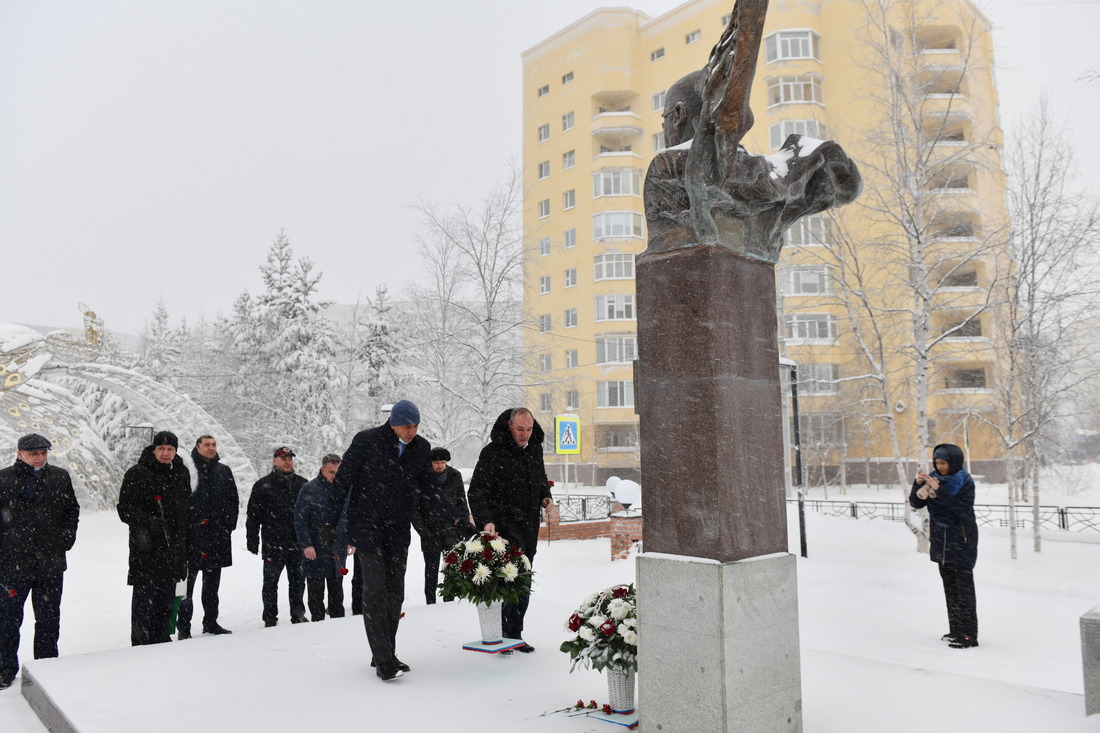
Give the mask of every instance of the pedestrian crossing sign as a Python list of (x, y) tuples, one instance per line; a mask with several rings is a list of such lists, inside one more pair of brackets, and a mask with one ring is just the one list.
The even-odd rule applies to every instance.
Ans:
[(579, 417), (575, 415), (560, 415), (555, 417), (555, 433), (556, 437), (555, 454), (580, 454), (580, 430)]

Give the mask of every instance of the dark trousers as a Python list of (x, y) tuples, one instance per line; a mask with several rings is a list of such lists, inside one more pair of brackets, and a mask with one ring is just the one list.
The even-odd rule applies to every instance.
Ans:
[(170, 636), (168, 630), (176, 586), (176, 580), (155, 580), (133, 585), (131, 616), (131, 642), (133, 646), (162, 643), (170, 641)]
[(363, 611), (363, 605), (362, 600), (363, 596), (362, 579), (362, 573), (358, 555), (351, 555), (353, 567), (353, 573), (351, 587), (351, 609), (352, 615), (362, 615)]
[(177, 628), (181, 631), (190, 632), (194, 607), (193, 595), (197, 577), (201, 571), (202, 577), (202, 591), (201, 598), (203, 609), (203, 626), (204, 630), (217, 623), (219, 608), (219, 592), (221, 573), (221, 568), (214, 568), (200, 571), (197, 562), (189, 563), (186, 595), (180, 602), (178, 616)]
[(375, 665), (381, 670), (394, 664), (396, 635), (401, 613), (404, 591), (404, 580), (407, 562), (407, 549), (391, 556), (369, 553), (357, 553), (356, 557), (362, 569), (362, 594), (364, 626)]
[(517, 602), (507, 602), (502, 605), (502, 630), (504, 638), (523, 639), (524, 618), (529, 604), (530, 595), (526, 594)]
[(949, 633), (956, 636), (966, 636), (978, 639), (978, 622), (976, 610), (976, 596), (972, 570), (940, 564), (939, 569), (944, 588), (949, 624)]
[(311, 618), (314, 622), (324, 620), (326, 616), (325, 595), (326, 585), (328, 592), (328, 614), (335, 618), (339, 618), (345, 616), (344, 601), (344, 593), (342, 583), (343, 577), (335, 573), (333, 577), (324, 578), (314, 577), (306, 577), (306, 586), (308, 594), (308, 605)]
[(23, 621), (25, 601), (30, 595), (35, 618), (34, 659), (57, 657), (60, 622), (60, 606), (63, 587), (63, 574), (59, 574), (20, 581), (0, 581), (0, 680), (11, 681), (19, 671), (18, 652), (20, 637), (20, 628)]
[(262, 588), (263, 616), (264, 621), (278, 620), (278, 600), (277, 595), (279, 579), (285, 566), (288, 582), (288, 596), (292, 620), (305, 619), (305, 608), (304, 601), (305, 583), (301, 563), (301, 553), (297, 549), (264, 557), (263, 583)]
[(435, 604), (437, 595), (437, 588), (439, 581), (439, 570), (441, 553), (437, 551), (423, 551), (424, 562), (425, 596), (427, 604)]

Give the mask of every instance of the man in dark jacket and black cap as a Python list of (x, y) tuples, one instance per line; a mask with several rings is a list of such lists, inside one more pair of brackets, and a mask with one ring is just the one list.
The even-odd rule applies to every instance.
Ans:
[[(425, 564), (425, 595), (427, 604), (435, 604), (441, 555), (467, 536), (463, 530), (456, 527), (433, 512), (428, 499), (418, 493), (416, 510), (412, 516), (412, 524), (418, 535)], [(431, 450), (429, 457), (431, 467), (430, 480), (455, 507), (469, 515), (462, 474), (446, 464), (452, 459), (448, 449), (436, 447)], [(454, 598), (443, 598), (448, 602)]]
[[(524, 551), (533, 563), (536, 550), (542, 509), (553, 503), (544, 466), (542, 448), (544, 433), (529, 409), (520, 407), (506, 410), (499, 415), (491, 431), (489, 444), (482, 449), (471, 480), (469, 502), (476, 524), (488, 532), (494, 532)], [(522, 639), (524, 618), (530, 598), (525, 595), (519, 603), (505, 603), (502, 612), (503, 635), (507, 638)], [(525, 643), (516, 650), (527, 653), (535, 651), (532, 645)]]
[(429, 454), (432, 446), (417, 433), (421, 416), (417, 406), (407, 399), (393, 404), (387, 423), (358, 433), (345, 453), (334, 481), (333, 506), (342, 507), (347, 496), (347, 546), (358, 558), (363, 577), (363, 619), (377, 676), (384, 681), (396, 679), (411, 669), (396, 657), (395, 644), (404, 593), (404, 580), (411, 534), (410, 522), (419, 490), (434, 512), (443, 516), (455, 526), (466, 520), (466, 514), (447, 501), (430, 481)]
[(294, 453), (287, 445), (275, 449), (273, 457), (273, 470), (254, 484), (247, 507), (246, 520), (247, 550), (255, 555), (259, 553), (262, 527), (262, 555), (264, 562), (262, 595), (264, 627), (275, 627), (278, 617), (277, 585), (285, 566), (287, 573), (291, 623), (307, 622), (304, 602), (305, 582), (293, 522), (294, 508), (299, 492), (308, 480), (294, 472)]
[(161, 431), (154, 436), (152, 444), (144, 449), (137, 463), (125, 473), (117, 507), (120, 519), (129, 526), (129, 570), (127, 582), (133, 587), (131, 618), (131, 640), (133, 646), (170, 642), (169, 626), (176, 585), (187, 576), (187, 554), (191, 490), (189, 471), (177, 454), (178, 440), (173, 432)]
[(193, 609), (193, 595), (197, 577), (202, 572), (203, 633), (219, 635), (233, 633), (218, 624), (221, 569), (232, 565), (231, 533), (236, 527), (239, 511), (239, 497), (232, 470), (220, 462), (216, 439), (208, 434), (198, 438), (191, 454), (197, 475), (197, 485), (191, 499), (191, 540), (188, 559), (187, 591), (179, 607), (178, 630), (180, 639), (190, 638)]
[(13, 466), (0, 470), (0, 690), (10, 687), (19, 669), (17, 656), (26, 599), (30, 594), (35, 617), (34, 655), (36, 659), (57, 657), (60, 625), (60, 607), (67, 551), (74, 545), (79, 516), (79, 508), (68, 471), (47, 464), (50, 441), (37, 433), (20, 437), (17, 446), (17, 457)]

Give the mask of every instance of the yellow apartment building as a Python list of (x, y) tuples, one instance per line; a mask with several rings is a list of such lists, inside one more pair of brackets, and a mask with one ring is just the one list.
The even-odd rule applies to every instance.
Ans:
[[(998, 338), (1005, 333), (1003, 304), (1008, 268), (1005, 190), (989, 21), (967, 0), (790, 0), (771, 4), (751, 102), (756, 124), (743, 143), (751, 153), (773, 154), (790, 133), (837, 140), (860, 166), (866, 186), (861, 200), (833, 213), (805, 218), (791, 229), (776, 271), (781, 354), (798, 365), (799, 436), (809, 480), (896, 482), (902, 461), (927, 460), (931, 444), (955, 441), (967, 450), (973, 472), (995, 479), (1003, 475), (999, 442), (989, 426), (999, 421), (998, 390), (1005, 388)], [(634, 257), (647, 246), (641, 187), (651, 156), (662, 147), (664, 91), (684, 74), (703, 67), (727, 23), (733, 0), (692, 0), (657, 18), (629, 8), (600, 8), (523, 53), (523, 143), (525, 262), (524, 304), (533, 324), (524, 339), (531, 360), (527, 401), (545, 427), (560, 413), (580, 416), (581, 453), (570, 457), (572, 480), (601, 485), (609, 476), (640, 479), (632, 362), (636, 354)], [(561, 457), (547, 456), (548, 471), (561, 479)], [(685, 440), (706, 424), (685, 426)]]

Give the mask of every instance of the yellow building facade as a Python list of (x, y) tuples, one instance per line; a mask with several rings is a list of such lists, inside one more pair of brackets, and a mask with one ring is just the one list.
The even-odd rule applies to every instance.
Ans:
[[(860, 166), (866, 189), (860, 201), (829, 215), (808, 217), (791, 228), (777, 271), (780, 353), (798, 365), (799, 431), (808, 475), (827, 481), (895, 480), (901, 463), (894, 456), (926, 461), (930, 444), (953, 441), (967, 448), (975, 472), (996, 476), (1001, 454), (995, 432), (1003, 369), (997, 346), (1004, 333), (1003, 303), (1008, 271), (1005, 196), (988, 21), (967, 0), (923, 1), (792, 0), (771, 5), (752, 95), (755, 126), (743, 142), (751, 153), (774, 154), (790, 133), (838, 141)], [(558, 414), (577, 414), (582, 428), (580, 455), (570, 457), (572, 480), (601, 485), (610, 475), (638, 479), (639, 459), (632, 362), (637, 353), (633, 258), (647, 246), (641, 186), (652, 154), (663, 147), (664, 91), (679, 78), (703, 66), (730, 18), (731, 0), (693, 0), (656, 19), (628, 8), (598, 9), (523, 53), (523, 145), (525, 264), (524, 306), (532, 321), (524, 340), (530, 359), (527, 403), (546, 428)], [(547, 456), (548, 470), (562, 478), (561, 459)], [(707, 429), (704, 417), (684, 433)]]

